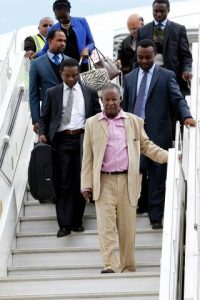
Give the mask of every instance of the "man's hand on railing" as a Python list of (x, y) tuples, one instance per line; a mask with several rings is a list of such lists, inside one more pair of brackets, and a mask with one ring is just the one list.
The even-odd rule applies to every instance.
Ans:
[(40, 141), (38, 142), (45, 143), (47, 142), (47, 139), (45, 135), (40, 135), (38, 140)]
[(39, 133), (39, 122), (35, 122), (37, 123), (34, 123), (33, 127), (33, 131), (37, 134)]
[(196, 125), (196, 121), (192, 118), (186, 118), (186, 120), (185, 118), (183, 122), (186, 127), (190, 126), (195, 127)]
[(30, 60), (34, 58), (35, 52), (31, 50), (30, 50), (26, 52), (24, 56), (27, 58), (31, 59)]

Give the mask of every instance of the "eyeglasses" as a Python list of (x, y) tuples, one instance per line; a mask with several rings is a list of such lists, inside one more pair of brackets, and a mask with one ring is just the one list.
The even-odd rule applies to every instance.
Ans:
[(42, 27), (50, 27), (54, 24), (43, 24)]

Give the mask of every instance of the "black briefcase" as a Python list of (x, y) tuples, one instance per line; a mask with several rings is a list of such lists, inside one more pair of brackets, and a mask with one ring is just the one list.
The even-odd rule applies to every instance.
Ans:
[(54, 203), (54, 195), (53, 172), (53, 153), (52, 148), (50, 145), (42, 143), (37, 143), (31, 153), (31, 156), (28, 169), (28, 181), (31, 195), (36, 199), (40, 201), (40, 203)]

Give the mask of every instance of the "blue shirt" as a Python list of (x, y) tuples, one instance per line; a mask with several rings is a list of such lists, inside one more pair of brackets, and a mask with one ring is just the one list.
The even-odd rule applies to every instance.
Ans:
[[(53, 55), (54, 57), (55, 53), (51, 53), (48, 49), (47, 54), (50, 60), (54, 63), (56, 62), (53, 60)], [(61, 63), (63, 58), (63, 57), (64, 56), (60, 53), (55, 54), (58, 56), (60, 61), (58, 62)]]

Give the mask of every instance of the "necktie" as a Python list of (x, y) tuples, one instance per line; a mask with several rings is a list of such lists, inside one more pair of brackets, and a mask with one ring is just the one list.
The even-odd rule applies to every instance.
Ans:
[(67, 103), (63, 117), (63, 123), (66, 125), (70, 123), (72, 110), (74, 97), (73, 90), (74, 89), (70, 89), (70, 91), (68, 97)]
[(163, 31), (163, 26), (165, 26), (161, 23), (163, 22), (157, 22), (159, 23), (155, 26), (159, 29), (157, 30)]
[(140, 84), (137, 96), (135, 105), (133, 113), (138, 116), (141, 117), (142, 115), (143, 106), (144, 102), (145, 98), (144, 100), (145, 92), (146, 88), (147, 80), (148, 71), (143, 71), (143, 73), (144, 73), (141, 81)]
[(52, 58), (53, 62), (57, 65), (61, 64), (60, 63), (60, 59), (58, 54), (55, 54)]

